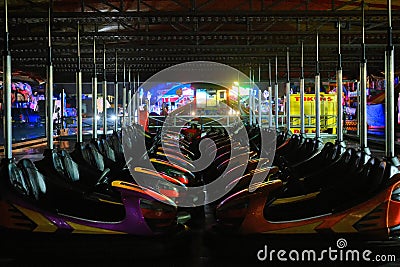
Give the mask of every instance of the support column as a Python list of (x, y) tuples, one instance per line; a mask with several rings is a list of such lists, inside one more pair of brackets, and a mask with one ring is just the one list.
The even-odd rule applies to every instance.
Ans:
[(249, 98), (248, 97), (249, 109), (249, 125), (252, 126), (253, 121), (253, 117), (252, 108), (253, 110), (252, 99), (252, 69), (250, 66), (249, 79), (249, 90), (248, 94)]
[(136, 118), (138, 125), (140, 121), (140, 107), (142, 103), (141, 104), (140, 91), (140, 75), (138, 71), (137, 75), (137, 79), (136, 83), (137, 82), (136, 94), (137, 98), (136, 96), (137, 101), (136, 108), (137, 112), (136, 113), (137, 118)]
[(337, 143), (343, 144), (343, 95), (342, 74), (342, 68), (341, 47), (341, 23), (339, 19), (338, 24), (338, 63), (336, 76), (337, 84)]
[(128, 110), (128, 125), (131, 125), (132, 123), (132, 99), (131, 76), (131, 69), (129, 66), (128, 71), (128, 102), (127, 106)]
[(126, 65), (124, 61), (123, 68), (123, 90), (122, 103), (123, 113), (122, 118), (122, 122), (123, 122), (121, 127), (124, 126), (126, 126), (126, 103), (127, 99), (126, 95), (127, 91), (126, 84)]
[(259, 128), (262, 128), (262, 96), (262, 92), (260, 88), (261, 86), (261, 67), (259, 64), (259, 78), (258, 83), (259, 81), (258, 94), (258, 122)]
[(359, 119), (360, 127), (360, 147), (361, 151), (365, 152), (366, 155), (371, 155), (370, 151), (368, 147), (368, 142), (367, 111), (367, 63), (365, 47), (365, 31), (364, 4), (364, 0), (362, 3), (362, 39), (361, 48), (362, 52), (360, 66), (360, 103), (358, 112), (360, 120)]
[(62, 89), (61, 98), (61, 129), (64, 129), (65, 126), (64, 123), (65, 105), (65, 98), (66, 100), (65, 93), (65, 89)]
[(275, 127), (277, 131), (279, 128), (279, 95), (278, 88), (279, 90), (278, 83), (278, 59), (276, 55), (275, 62), (275, 85), (274, 89), (275, 95)]
[(94, 69), (92, 83), (92, 107), (93, 111), (92, 126), (92, 137), (95, 141), (97, 138), (97, 130), (98, 126), (97, 119), (98, 114), (97, 109), (97, 96), (98, 92), (97, 81), (97, 77), (96, 58), (96, 37), (94, 37), (93, 40), (93, 59)]
[(300, 134), (303, 135), (305, 134), (305, 117), (304, 98), (305, 89), (304, 72), (304, 62), (303, 58), (304, 54), (304, 45), (302, 40), (301, 45), (301, 66), (300, 85)]
[(119, 95), (118, 76), (118, 59), (117, 50), (115, 53), (115, 85), (114, 87), (115, 91), (114, 95), (115, 99), (114, 104), (114, 110), (116, 118), (115, 117), (114, 126), (114, 130), (117, 131), (118, 129), (118, 122), (119, 118), (118, 113), (119, 115), (119, 109), (118, 105), (119, 101)]
[(82, 73), (80, 63), (81, 58), (80, 49), (80, 26), (78, 21), (77, 38), (78, 58), (78, 63), (76, 75), (76, 98), (77, 118), (77, 141), (78, 143), (82, 143), (83, 139), (82, 130)]
[(272, 109), (273, 111), (272, 104), (272, 79), (271, 64), (271, 60), (269, 60), (269, 77), (268, 94), (268, 103), (269, 109), (268, 118), (269, 128), (272, 128), (273, 126), (272, 120), (273, 122), (272, 113)]
[(107, 109), (107, 79), (106, 74), (107, 76), (106, 67), (106, 49), (104, 44), (103, 53), (103, 84), (102, 88), (103, 94), (103, 133), (106, 138), (107, 132)]
[(290, 119), (291, 121), (290, 108), (290, 77), (289, 73), (290, 69), (289, 58), (289, 48), (287, 48), (287, 73), (286, 92), (286, 119), (287, 131), (290, 132), (291, 130), (291, 124)]
[(136, 82), (136, 76), (134, 72), (133, 77), (133, 90), (132, 95), (133, 93), (132, 99), (133, 97), (132, 104), (132, 111), (133, 123), (137, 123), (136, 118), (136, 107), (137, 101), (138, 95), (137, 97)]
[(387, 0), (388, 10), (388, 42), (385, 55), (385, 77), (386, 81), (385, 100), (386, 112), (385, 116), (386, 120), (385, 134), (386, 142), (385, 152), (386, 156), (386, 160), (390, 162), (394, 166), (398, 167), (400, 165), (397, 156), (395, 155), (394, 142), (394, 123), (395, 119), (394, 114), (394, 49), (392, 41), (392, 33), (391, 4), (391, 0)]
[(53, 77), (53, 73), (52, 50), (51, 30), (52, 12), (52, 2), (49, 6), (48, 23), (48, 51), (47, 66), (47, 70), (46, 99), (46, 130), (47, 144), (47, 148), (51, 150), (54, 148), (54, 137), (53, 139), (54, 134), (53, 123), (54, 123), (53, 118), (53, 109), (54, 111), (53, 102), (53, 90), (54, 86)]
[(316, 124), (315, 137), (316, 139), (320, 138), (321, 127), (320, 124), (320, 115), (321, 117), (320, 110), (320, 80), (319, 61), (319, 47), (318, 34), (317, 32), (316, 45), (316, 67), (315, 86), (315, 106), (316, 104), (315, 111), (315, 120)]
[(255, 76), (254, 72), (256, 71), (253, 71), (252, 76), (252, 87), (251, 85), (252, 91), (252, 108), (253, 118), (252, 125), (255, 126), (256, 124), (256, 100), (255, 95), (256, 91), (254, 87), (255, 87)]
[(8, 17), (8, 5), (7, 0), (4, 0), (5, 22), (5, 35), (3, 57), (3, 115), (4, 143), (4, 158), (10, 161), (12, 158), (12, 130), (11, 97), (12, 78), (11, 65), (11, 53), (9, 47)]

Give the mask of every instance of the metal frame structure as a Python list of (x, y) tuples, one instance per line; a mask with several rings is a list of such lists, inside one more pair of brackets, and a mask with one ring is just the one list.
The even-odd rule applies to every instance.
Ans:
[[(304, 40), (304, 76), (309, 77), (313, 75), (314, 42), (310, 32), (319, 31), (320, 51), (321, 77), (333, 77), (337, 68), (336, 61), (330, 56), (336, 53), (337, 37), (334, 30), (339, 19), (343, 22), (342, 41), (343, 66), (349, 76), (358, 77), (359, 58), (355, 56), (360, 49), (357, 40), (361, 39), (360, 11), (361, 1), (349, 1), (342, 3), (326, 0), (324, 4), (305, 1), (299, 4), (289, 1), (271, 1), (233, 0), (228, 3), (214, 0), (200, 2), (193, 0), (178, 0), (148, 1), (144, 0), (124, 1), (97, 0), (75, 1), (53, 0), (53, 24), (54, 30), (52, 34), (53, 48), (53, 60), (56, 81), (73, 81), (76, 65), (76, 29), (74, 25), (80, 24), (82, 47), (81, 67), (83, 74), (92, 72), (92, 46), (88, 45), (94, 36), (107, 45), (108, 49), (117, 51), (119, 55), (134, 72), (140, 72), (144, 79), (158, 71), (175, 64), (195, 60), (217, 61), (228, 64), (242, 71), (247, 70), (251, 64), (263, 64), (276, 54), (279, 58), (279, 77), (284, 77), (285, 67), (283, 57), (287, 46), (293, 53), (291, 60), (293, 66), (300, 66), (298, 39)], [(18, 68), (46, 69), (46, 47), (47, 35), (44, 25), (47, 20), (48, 3), (18, 0), (9, 5), (11, 42), (19, 44), (18, 48), (11, 47), (13, 58), (13, 65)], [(383, 6), (370, 1), (365, 13), (367, 34), (366, 38), (369, 68), (372, 72), (382, 71), (383, 53), (385, 42), (386, 11)], [(392, 37), (395, 44), (400, 38), (399, 26), (400, 22), (400, 4), (392, 5), (393, 23)], [(115, 61), (111, 56), (106, 68), (115, 69)], [(291, 74), (300, 76), (300, 68), (291, 68)], [(122, 77), (122, 64), (117, 71)], [(0, 38), (4, 43), (4, 34)], [(2, 15), (0, 21), (5, 22)]]

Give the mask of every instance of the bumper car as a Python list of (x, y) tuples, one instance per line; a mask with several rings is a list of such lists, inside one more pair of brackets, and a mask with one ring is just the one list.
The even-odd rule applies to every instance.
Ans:
[(51, 177), (45, 176), (39, 172), (35, 165), (28, 159), (23, 159), (18, 164), (8, 160), (3, 160), (1, 168), (0, 207), (1, 212), (0, 223), (1, 230), (10, 231), (40, 233), (81, 234), (128, 234), (134, 236), (154, 236), (162, 234), (180, 232), (183, 228), (177, 224), (177, 207), (170, 199), (154, 191), (123, 181), (113, 181), (111, 186), (118, 194), (108, 194), (100, 193), (95, 190), (91, 192), (85, 192)]
[(345, 150), (341, 144), (334, 144), (328, 141), (324, 146), (319, 152), (314, 154), (310, 157), (302, 161), (298, 162), (294, 164), (286, 164), (286, 166), (281, 166), (280, 170), (275, 177), (284, 181), (285, 181), (291, 177), (302, 177), (307, 175), (315, 171), (315, 166), (318, 166), (320, 170), (322, 170), (334, 162), (337, 161), (342, 154)]
[(303, 138), (303, 136), (295, 134), (283, 144), (276, 149), (274, 158), (273, 165), (282, 168), (285, 166), (292, 165), (307, 159), (311, 157), (318, 152), (322, 148), (322, 144), (319, 140), (308, 138)]

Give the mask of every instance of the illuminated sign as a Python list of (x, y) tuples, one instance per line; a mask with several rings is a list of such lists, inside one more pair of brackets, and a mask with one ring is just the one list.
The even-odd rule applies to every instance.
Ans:
[[(334, 95), (330, 96), (326, 95), (327, 96), (322, 96), (320, 97), (320, 101), (331, 102), (336, 100), (336, 97), (333, 97), (337, 95)], [(304, 99), (305, 102), (315, 102), (315, 96), (305, 96)], [(293, 96), (291, 100), (293, 100), (297, 102), (300, 102), (300, 96), (295, 96), (297, 95)]]

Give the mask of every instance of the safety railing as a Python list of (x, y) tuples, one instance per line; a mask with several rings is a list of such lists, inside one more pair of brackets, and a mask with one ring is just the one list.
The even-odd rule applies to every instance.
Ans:
[[(337, 116), (335, 115), (321, 115), (320, 118), (321, 123), (321, 127), (326, 128), (331, 128), (336, 127), (336, 122)], [(312, 115), (305, 115), (305, 121), (304, 123), (306, 128), (315, 128), (315, 124), (316, 116)], [(300, 127), (300, 116), (291, 116), (291, 127)]]

